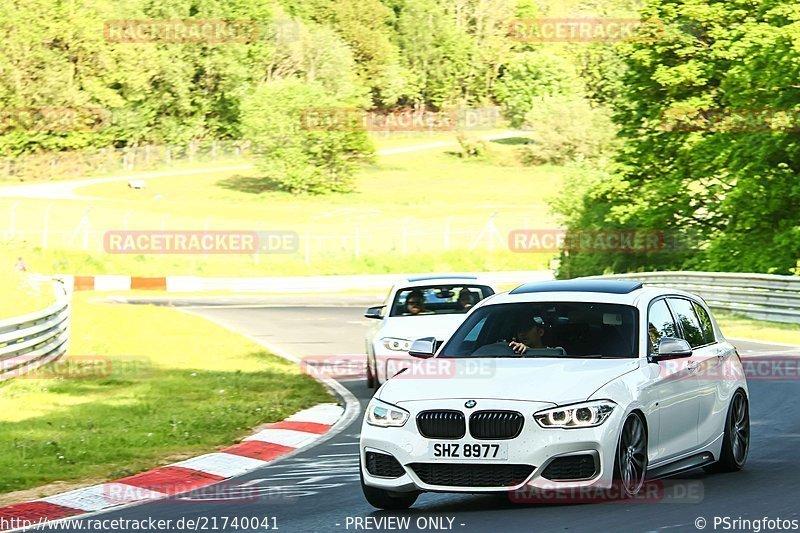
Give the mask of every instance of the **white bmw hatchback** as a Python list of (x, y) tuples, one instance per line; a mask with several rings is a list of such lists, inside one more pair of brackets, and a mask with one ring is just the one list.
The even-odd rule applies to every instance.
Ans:
[(412, 359), (408, 354), (411, 343), (420, 337), (434, 337), (439, 343), (448, 338), (461, 323), (470, 309), (480, 301), (496, 292), (492, 286), (472, 276), (433, 276), (412, 277), (392, 287), (383, 305), (368, 308), (363, 316), (376, 320), (366, 335), (365, 344), (367, 359), (367, 386), (374, 389), (388, 378), (411, 364)]
[(748, 391), (742, 364), (734, 347), (724, 339), (705, 302), (692, 294), (625, 281), (573, 280), (531, 283), (480, 301), (445, 344), (435, 351), (433, 339), (418, 339), (410, 349), (420, 363), (385, 382), (367, 407), (360, 440), (362, 488), (368, 501), (377, 508), (400, 509), (411, 506), (421, 492), (487, 492), (574, 489), (617, 490), (623, 496), (637, 496), (646, 481), (701, 467), (709, 471), (737, 471), (746, 461), (750, 438)]

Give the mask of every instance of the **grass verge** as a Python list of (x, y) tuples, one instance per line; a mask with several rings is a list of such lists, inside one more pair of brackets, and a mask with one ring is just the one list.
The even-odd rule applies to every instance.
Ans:
[[(522, 270), (547, 268), (553, 253), (513, 253), (508, 246), (509, 231), (521, 228), (553, 229), (559, 227), (549, 207), (571, 169), (554, 166), (525, 167), (516, 159), (516, 145), (491, 142), (491, 155), (479, 160), (466, 160), (452, 153), (458, 148), (435, 148), (411, 153), (380, 156), (376, 165), (364, 167), (358, 175), (356, 193), (298, 197), (274, 190), (255, 171), (217, 171), (150, 179), (145, 190), (130, 190), (124, 181), (90, 185), (76, 190), (87, 199), (64, 201), (41, 199), (0, 199), (0, 220), (14, 220), (15, 230), (0, 246), (0, 264), (11, 263), (21, 254), (31, 270), (50, 273), (227, 276), (349, 274), (434, 271)], [(110, 254), (103, 249), (103, 235), (107, 230), (279, 230), (296, 232), (300, 237), (300, 248), (290, 253), (243, 255), (217, 254)]]
[(723, 333), (727, 337), (745, 338), (768, 342), (795, 344), (800, 345), (800, 324), (781, 323), (754, 319), (735, 314), (717, 312), (715, 317)]
[[(56, 301), (55, 294), (52, 283), (46, 282), (34, 282), (24, 273), (13, 269), (11, 264), (6, 264), (0, 277), (0, 292), (3, 296), (3, 303), (0, 307), (0, 320), (32, 313), (46, 308)], [(9, 256), (8, 263), (12, 260)]]
[(69, 359), (76, 364), (82, 361), (81, 370), (96, 369), (89, 378), (63, 374), (59, 377), (22, 378), (0, 383), (0, 494), (56, 482), (99, 481), (118, 478), (228, 445), (247, 435), (259, 424), (278, 421), (297, 411), (332, 399), (323, 386), (300, 372), (297, 366), (265, 351), (262, 347), (206, 320), (166, 308), (97, 303), (91, 294), (77, 294), (74, 301), (73, 330)]

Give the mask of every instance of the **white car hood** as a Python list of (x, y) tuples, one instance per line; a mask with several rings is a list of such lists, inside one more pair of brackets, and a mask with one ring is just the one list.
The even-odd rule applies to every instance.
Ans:
[(385, 320), (378, 332), (379, 337), (392, 337), (413, 340), (425, 337), (435, 337), (440, 340), (446, 340), (465, 319), (466, 314), (442, 314), (440, 315), (430, 315), (399, 317), (390, 317)]
[(416, 361), (416, 366), (388, 380), (378, 392), (378, 396), (381, 400), (400, 405), (407, 402), (446, 399), (504, 399), (552, 403), (559, 405), (584, 401), (593, 393), (608, 382), (639, 367), (639, 359), (606, 359), (544, 358), (519, 358), (432, 359)]

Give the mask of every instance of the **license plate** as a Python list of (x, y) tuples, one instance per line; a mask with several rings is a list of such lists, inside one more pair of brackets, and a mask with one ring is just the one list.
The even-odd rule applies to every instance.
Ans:
[(449, 443), (437, 442), (432, 442), (429, 446), (429, 457), (436, 459), (477, 460), (507, 460), (508, 456), (508, 449), (506, 443), (484, 443), (462, 442)]

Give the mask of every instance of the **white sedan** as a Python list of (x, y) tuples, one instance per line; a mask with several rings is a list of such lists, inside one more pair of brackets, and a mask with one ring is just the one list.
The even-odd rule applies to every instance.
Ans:
[(529, 494), (533, 491), (600, 490), (630, 497), (642, 493), (645, 482), (703, 466), (707, 471), (735, 471), (744, 467), (750, 438), (748, 389), (739, 355), (722, 334), (703, 300), (689, 293), (623, 281), (573, 280), (530, 283), (478, 303), (445, 344), (435, 351), (433, 339), (420, 339), (411, 347), (411, 355), (425, 359), (385, 383), (370, 402), (363, 423), (360, 442), (362, 488), (368, 502), (380, 509), (400, 509), (412, 506), (421, 492), (503, 492)]
[(411, 278), (392, 287), (383, 305), (368, 308), (364, 316), (377, 321), (369, 330), (366, 337), (367, 371), (367, 383), (370, 388), (376, 387), (408, 365), (411, 361), (408, 351), (413, 340), (422, 337), (433, 337), (442, 342), (460, 325), (469, 310), (480, 301), (496, 292), (492, 286), (472, 276), (421, 276)]

